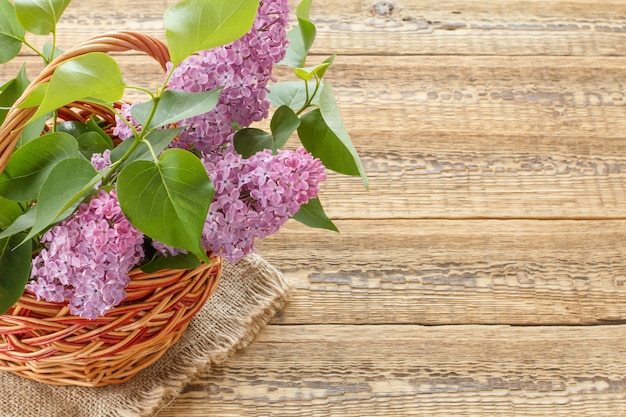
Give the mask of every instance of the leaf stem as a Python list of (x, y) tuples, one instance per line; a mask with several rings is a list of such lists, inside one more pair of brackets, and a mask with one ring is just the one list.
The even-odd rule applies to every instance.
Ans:
[(125, 85), (124, 88), (127, 89), (132, 89), (146, 93), (152, 98), (150, 99), (155, 99), (155, 94), (150, 90), (146, 88), (139, 86), (129, 85)]
[(318, 91), (321, 84), (321, 80), (316, 76), (315, 77), (316, 85), (312, 95), (309, 94), (310, 90), (309, 88), (308, 81), (304, 81), (305, 83), (305, 89), (307, 98), (304, 105), (296, 112), (296, 115), (299, 116), (308, 108), (310, 107)]
[[(102, 182), (107, 184), (119, 167), (121, 165), (129, 158), (143, 140), (146, 144), (148, 142), (143, 139), (152, 131), (147, 128), (155, 115), (158, 104), (160, 100), (160, 96), (153, 96), (153, 105), (150, 113), (141, 132), (137, 132), (134, 126), (127, 121), (126, 122), (132, 128), (135, 133), (133, 143), (120, 159), (111, 165), (111, 169), (104, 178)], [(153, 150), (148, 143), (149, 148), (154, 156)], [(127, 119), (121, 117), (122, 121)]]
[(25, 39), (20, 39), (23, 43), (26, 46), (34, 52), (39, 56), (41, 57), (44, 62), (45, 65), (49, 64), (48, 57), (47, 57), (40, 51), (32, 45)]

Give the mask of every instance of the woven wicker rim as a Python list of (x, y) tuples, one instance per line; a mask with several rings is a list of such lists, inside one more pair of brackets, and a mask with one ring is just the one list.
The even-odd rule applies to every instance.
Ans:
[[(138, 268), (130, 272), (131, 282), (126, 290), (127, 296), (123, 304), (112, 309), (104, 316), (92, 321), (69, 315), (69, 309), (65, 304), (37, 301), (33, 294), (26, 291), (17, 303), (4, 315), (0, 315), (0, 369), (49, 384), (62, 385), (101, 386), (125, 382), (160, 358), (180, 337), (190, 321), (216, 289), (221, 276), (222, 259), (211, 255), (211, 262), (190, 270), (166, 270), (151, 274), (142, 273)], [(56, 68), (69, 59), (91, 52), (121, 52), (135, 50), (145, 53), (157, 61), (165, 71), (169, 56), (166, 45), (158, 39), (137, 32), (125, 31), (107, 34), (90, 39), (63, 54), (48, 65), (28, 87), (16, 104), (21, 103), (35, 87), (49, 81)], [(36, 108), (12, 108), (0, 129), (0, 172), (5, 168), (27, 121), (34, 115)], [(77, 102), (59, 110), (59, 119), (85, 121), (93, 114), (111, 123), (114, 119), (113, 113), (106, 107), (84, 102)]]
[[(67, 60), (92, 52), (101, 52), (105, 53), (130, 51), (134, 50), (144, 52), (158, 62), (165, 71), (169, 58), (168, 48), (162, 41), (147, 35), (130, 31), (123, 31), (92, 38), (67, 51), (47, 65), (37, 77), (30, 84), (15, 104), (18, 105), (38, 86), (49, 81), (57, 67)], [(17, 143), (22, 129), (26, 123), (36, 113), (36, 108), (13, 108), (8, 114), (3, 124), (0, 128), (0, 173), (4, 170)], [(82, 107), (100, 115), (112, 116), (110, 111), (104, 107), (89, 103), (74, 103), (73, 107)]]

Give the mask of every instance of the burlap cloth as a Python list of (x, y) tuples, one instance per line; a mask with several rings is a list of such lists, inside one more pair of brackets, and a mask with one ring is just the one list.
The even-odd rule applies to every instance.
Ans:
[(0, 417), (121, 417), (152, 416), (174, 399), (199, 370), (223, 361), (236, 350), (246, 346), (286, 302), (291, 286), (282, 274), (257, 255), (250, 255), (234, 265), (225, 262), (222, 279), (217, 290), (202, 310), (192, 321), (182, 338), (156, 363), (125, 384), (98, 388), (65, 387), (51, 386), (29, 380), (0, 371)]

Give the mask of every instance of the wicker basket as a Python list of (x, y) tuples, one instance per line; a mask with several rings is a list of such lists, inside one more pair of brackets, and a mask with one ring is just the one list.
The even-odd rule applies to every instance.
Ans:
[[(92, 387), (123, 383), (160, 358), (180, 337), (190, 321), (216, 289), (221, 275), (222, 265), (221, 258), (213, 256), (210, 263), (191, 270), (163, 270), (149, 275), (137, 269), (130, 272), (131, 282), (127, 288), (127, 297), (124, 302), (96, 320), (87, 320), (69, 314), (69, 308), (64, 304), (39, 301), (28, 290), (9, 311), (0, 317), (0, 369), (48, 384), (88, 386)], [(36, 86), (49, 80), (56, 67), (65, 60), (90, 52), (117, 52), (133, 50), (144, 52), (156, 60), (164, 69), (169, 57), (166, 46), (157, 39), (134, 32), (120, 32), (91, 39), (68, 51), (45, 68), (26, 90), (24, 97)], [(0, 171), (5, 167), (20, 135), (20, 129), (31, 117), (37, 109), (12, 109), (0, 129)], [(59, 111), (60, 119), (84, 121), (93, 115), (110, 122), (114, 116), (107, 108), (85, 103), (74, 103)]]

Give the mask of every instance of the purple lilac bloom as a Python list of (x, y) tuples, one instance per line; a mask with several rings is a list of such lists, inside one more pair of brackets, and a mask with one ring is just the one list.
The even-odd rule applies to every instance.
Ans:
[(69, 299), (70, 313), (84, 318), (92, 319), (105, 314), (109, 309), (123, 301), (126, 295), (125, 288), (130, 280), (128, 273), (143, 257), (143, 234), (133, 227), (122, 213), (114, 190), (108, 192), (101, 190), (87, 203), (81, 204), (76, 212), (59, 224), (53, 227), (43, 235), (41, 241), (45, 248), (33, 259), (32, 280), (25, 287), (35, 293), (38, 299), (42, 298), (51, 302), (62, 302)]
[[(123, 140), (127, 139), (134, 136), (134, 132), (132, 128), (123, 120), (116, 114), (115, 116), (116, 124), (113, 130), (113, 134)], [(121, 105), (120, 112), (122, 117), (127, 121), (134, 126), (138, 133), (141, 131), (141, 127), (138, 123), (136, 119), (131, 115), (131, 109), (134, 104), (125, 103)]]
[(188, 251), (176, 248), (162, 243), (157, 241), (153, 240), (151, 244), (154, 249), (161, 255), (166, 257), (171, 256), (176, 256), (180, 254), (187, 254)]
[(295, 151), (281, 149), (276, 156), (269, 150), (260, 152), (245, 160), (230, 147), (221, 152), (220, 158), (205, 158), (204, 163), (215, 189), (215, 198), (210, 207), (203, 233), (203, 244), (205, 248), (224, 257), (231, 262), (235, 262), (254, 251), (254, 239), (263, 238), (277, 232), (284, 223), (299, 210), (300, 206), (318, 195), (320, 183), (326, 179), (325, 169), (321, 162), (302, 148)]
[(186, 127), (175, 146), (196, 149), (208, 154), (231, 141), (235, 131), (233, 123), (241, 127), (246, 127), (267, 117), (270, 102), (266, 99), (266, 88), (268, 81), (272, 80), (272, 69), (275, 64), (284, 58), (287, 45), (286, 29), (288, 24), (289, 5), (287, 0), (263, 0), (260, 4), (256, 19), (250, 31), (241, 38), (227, 45), (201, 52), (188, 58), (175, 68), (168, 89), (193, 92), (206, 91), (221, 87), (225, 87), (220, 96), (219, 102), (213, 111), (181, 121), (178, 125)]

